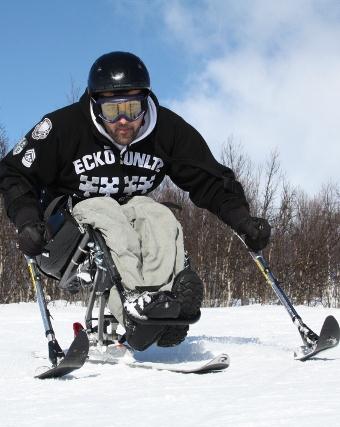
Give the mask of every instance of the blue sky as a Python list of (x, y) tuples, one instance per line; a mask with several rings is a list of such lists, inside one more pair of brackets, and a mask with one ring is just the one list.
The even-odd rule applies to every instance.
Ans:
[(161, 102), (179, 113), (203, 134), (216, 157), (220, 156), (222, 145), (230, 138), (242, 145), (244, 151), (256, 165), (261, 165), (272, 151), (277, 150), (288, 181), (311, 194), (316, 194), (324, 183), (340, 183), (340, 130), (340, 2), (331, 0), (318, 1), (306, 0), (278, 2), (259, 0), (62, 0), (55, 2), (36, 0), (29, 1), (1, 2), (0, 11), (1, 20), (0, 33), (1, 60), (0, 99), (0, 123), (6, 130), (11, 145), (21, 138), (44, 114), (68, 103), (72, 79), (76, 87), (85, 89), (88, 71), (94, 60), (102, 54), (114, 50), (124, 50), (134, 52), (144, 60), (150, 71), (153, 89)]
[(31, 2), (12, 2), (8, 4), (1, 3), (0, 13), (2, 24), (0, 30), (2, 61), (2, 69), (0, 111), (0, 121), (6, 129), (12, 143), (29, 129), (45, 113), (60, 107), (66, 103), (71, 86), (71, 79), (77, 86), (85, 89), (89, 67), (100, 54), (115, 50), (131, 51), (142, 57), (150, 70), (154, 90), (163, 98), (169, 97), (185, 85), (182, 77), (190, 61), (178, 57), (178, 48), (162, 35), (162, 21), (159, 17), (161, 2), (147, 1), (121, 1), (100, 0), (96, 1), (84, 0), (61, 0), (54, 2), (35, 0)]

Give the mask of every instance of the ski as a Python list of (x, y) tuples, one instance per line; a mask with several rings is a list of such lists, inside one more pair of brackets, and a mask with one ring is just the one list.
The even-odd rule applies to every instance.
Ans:
[(81, 368), (85, 362), (87, 358), (89, 349), (89, 341), (87, 335), (85, 331), (80, 331), (75, 338), (66, 354), (66, 355), (58, 365), (40, 374), (35, 376), (35, 378), (43, 379), (54, 378), (58, 378), (68, 374), (77, 369)]
[(117, 365), (119, 364), (133, 368), (138, 368), (161, 371), (165, 371), (169, 372), (185, 374), (203, 374), (220, 371), (224, 370), (229, 367), (230, 363), (230, 359), (228, 355), (223, 353), (209, 360), (204, 362), (198, 366), (190, 368), (172, 367), (164, 367), (147, 364), (150, 362), (125, 361), (121, 358), (89, 359), (88, 362), (98, 364), (113, 364)]
[[(205, 373), (221, 371), (229, 367), (230, 363), (230, 359), (228, 355), (224, 353), (222, 353), (198, 366), (191, 368), (160, 367), (148, 364), (153, 362), (140, 362), (131, 360), (133, 357), (133, 350), (129, 346), (122, 344), (109, 346), (104, 352), (95, 347), (90, 349), (85, 363), (96, 364), (107, 364), (116, 365), (120, 364), (126, 366), (134, 368), (151, 369), (161, 371), (165, 371), (181, 373)], [(43, 359), (47, 357), (34, 352), (32, 356), (36, 358)], [(128, 356), (130, 360), (124, 360), (124, 356)]]
[(151, 369), (161, 370), (165, 370), (171, 372), (186, 374), (203, 374), (220, 371), (224, 370), (229, 367), (230, 363), (230, 359), (228, 355), (223, 353), (205, 363), (195, 368), (153, 368)]
[(317, 354), (321, 352), (332, 348), (338, 345), (340, 340), (340, 330), (339, 325), (336, 319), (332, 316), (328, 316), (325, 320), (318, 338), (314, 344), (302, 346), (297, 349), (294, 354), (294, 357), (296, 360), (305, 361), (311, 358)]

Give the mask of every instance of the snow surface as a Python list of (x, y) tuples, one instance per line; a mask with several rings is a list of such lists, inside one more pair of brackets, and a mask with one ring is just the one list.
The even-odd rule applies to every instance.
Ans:
[[(158, 364), (176, 362), (184, 364), (206, 359), (221, 352), (227, 352), (231, 359), (231, 366), (223, 372), (204, 375), (185, 375), (161, 371), (133, 369), (123, 365), (97, 365), (89, 364), (62, 379), (44, 380), (34, 379), (35, 369), (48, 362), (33, 357), (32, 352), (47, 354), (47, 342), (45, 338), (38, 306), (33, 303), (0, 305), (0, 406), (0, 427), (44, 426), (101, 427), (132, 427), (265, 426), (340, 426), (340, 348), (333, 349), (307, 362), (300, 362), (293, 359), (293, 350), (302, 343), (298, 333), (283, 307), (258, 305), (228, 308), (203, 309), (201, 321), (192, 326), (187, 340), (176, 348), (164, 349), (154, 347), (137, 355), (138, 360), (152, 361)], [(72, 322), (82, 320), (85, 313), (84, 307), (59, 302), (50, 306), (50, 311), (54, 318), (53, 323), (57, 338), (62, 347), (67, 347), (73, 339)], [(340, 320), (340, 309), (297, 307), (298, 312), (308, 326), (318, 333), (325, 317), (330, 313)]]

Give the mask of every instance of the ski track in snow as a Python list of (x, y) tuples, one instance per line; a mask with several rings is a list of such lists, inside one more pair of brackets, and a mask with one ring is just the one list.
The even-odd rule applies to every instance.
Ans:
[[(0, 349), (0, 427), (44, 426), (55, 427), (62, 425), (76, 427), (98, 426), (103, 427), (137, 427), (260, 426), (326, 426), (331, 427), (340, 425), (340, 347), (321, 354), (306, 363), (293, 360), (293, 350), (302, 343), (299, 335), (283, 307), (258, 305), (228, 308), (203, 309), (201, 321), (191, 327), (187, 340), (179, 346), (171, 349), (152, 348), (137, 354), (136, 360), (153, 362), (160, 366), (177, 363), (184, 365), (207, 359), (222, 352), (228, 353), (231, 359), (231, 366), (223, 372), (203, 375), (184, 375), (173, 373), (130, 368), (123, 365), (98, 365), (88, 364), (62, 379), (42, 380), (34, 379), (35, 371), (39, 366), (48, 365), (48, 361), (31, 357), (33, 352), (47, 355), (47, 344), (37, 304), (31, 303), (0, 305), (1, 342)], [(84, 319), (85, 307), (58, 302), (49, 306), (57, 339), (64, 349), (73, 341), (72, 323)], [(298, 312), (309, 327), (319, 334), (324, 318), (330, 313), (340, 320), (340, 309), (297, 307)]]

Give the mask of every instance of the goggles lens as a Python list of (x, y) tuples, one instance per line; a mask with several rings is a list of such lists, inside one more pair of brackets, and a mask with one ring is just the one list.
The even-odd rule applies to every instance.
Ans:
[(145, 105), (146, 98), (143, 94), (139, 96), (123, 97), (105, 97), (94, 100), (99, 107), (100, 111), (100, 117), (104, 120), (111, 123), (115, 123), (122, 118), (124, 118), (128, 121), (134, 121), (141, 117), (146, 111)]

